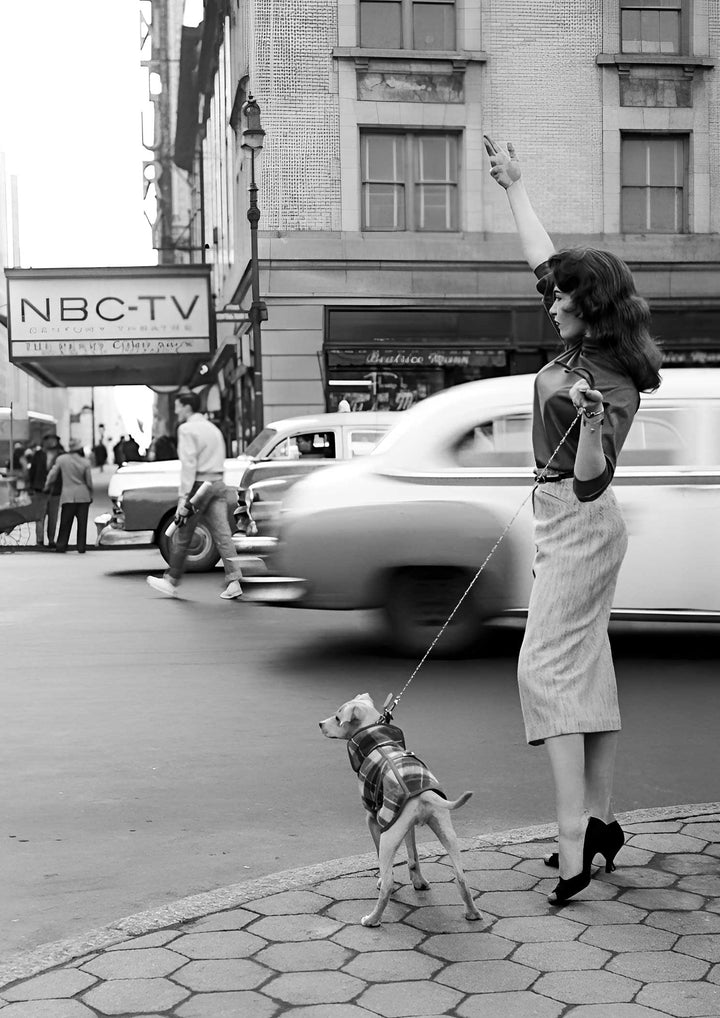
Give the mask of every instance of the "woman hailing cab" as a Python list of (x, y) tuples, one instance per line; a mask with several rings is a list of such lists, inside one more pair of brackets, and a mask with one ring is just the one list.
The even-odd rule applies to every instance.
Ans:
[(617, 579), (627, 546), (626, 528), (611, 487), (616, 461), (639, 405), (639, 392), (658, 387), (661, 353), (648, 332), (650, 316), (646, 302), (637, 295), (632, 275), (621, 258), (591, 247), (557, 252), (528, 199), (514, 146), (502, 147), (486, 136), (485, 143), (495, 181), (506, 191), (525, 257), (538, 278), (538, 287), (565, 349), (538, 373), (535, 384), (532, 441), (539, 483), (533, 498), (536, 548), (526, 630), (518, 661), (518, 684), (528, 744), (546, 744), (554, 781), (560, 850), (545, 861), (559, 867), (560, 879), (548, 900), (559, 907), (590, 884), (593, 858), (602, 853), (609, 871), (625, 837), (613, 815), (611, 801), (616, 748), (621, 726), (608, 626)]

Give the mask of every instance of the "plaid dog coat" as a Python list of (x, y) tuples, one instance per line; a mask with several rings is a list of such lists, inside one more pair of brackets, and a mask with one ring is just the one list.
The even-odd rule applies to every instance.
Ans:
[(386, 830), (395, 822), (407, 801), (427, 790), (432, 790), (447, 799), (437, 780), (422, 761), (405, 748), (404, 736), (401, 730), (393, 725), (377, 723), (359, 730), (347, 743), (348, 752), (352, 768), (358, 774), (361, 796), (365, 809), (373, 815), (382, 831)]

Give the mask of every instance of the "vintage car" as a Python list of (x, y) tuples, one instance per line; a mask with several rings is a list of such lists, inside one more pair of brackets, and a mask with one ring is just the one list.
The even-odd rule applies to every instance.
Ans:
[[(244, 526), (245, 488), (244, 476), (248, 470), (252, 478), (273, 478), (277, 482), (287, 474), (291, 481), (313, 471), (368, 452), (398, 419), (398, 414), (391, 412), (352, 412), (301, 416), (275, 422), (266, 427), (241, 456), (226, 460), (224, 475), (228, 490), (228, 515), (233, 531), (236, 526), (235, 516), (238, 504), (238, 489), (242, 490), (240, 523)], [(150, 463), (131, 463), (120, 468), (110, 480), (108, 491), (113, 507), (113, 511), (96, 517), (97, 545), (103, 549), (158, 546), (165, 560), (169, 561), (173, 538), (167, 538), (165, 531), (175, 512), (180, 474), (179, 460)], [(196, 528), (187, 561), (187, 571), (206, 571), (217, 563), (219, 556), (207, 527), (201, 521)], [(238, 553), (252, 554), (254, 550), (238, 547)]]
[[(533, 554), (531, 494), (533, 482), (530, 438), (533, 376), (514, 376), (468, 383), (433, 396), (411, 409), (366, 459), (302, 480), (289, 491), (281, 512), (279, 541), (268, 559), (269, 575), (248, 579), (245, 599), (315, 609), (382, 609), (397, 649), (414, 656), (424, 653), (514, 517), (518, 515), (438, 642), (436, 653), (447, 655), (467, 650), (483, 631), (483, 622), (506, 616), (526, 616)], [(617, 466), (613, 487), (629, 528), (629, 548), (616, 591), (615, 619), (720, 622), (720, 372), (716, 369), (667, 369), (659, 391), (644, 396)]]

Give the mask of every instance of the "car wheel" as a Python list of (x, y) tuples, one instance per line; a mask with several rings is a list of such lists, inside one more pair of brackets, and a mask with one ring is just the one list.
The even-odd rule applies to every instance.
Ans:
[[(205, 523), (200, 520), (195, 529), (192, 541), (186, 560), (185, 572), (203, 572), (211, 570), (219, 560), (220, 556), (216, 549), (210, 532)], [(168, 538), (164, 532), (174, 516), (170, 514), (162, 522), (159, 529), (158, 546), (165, 561), (169, 564), (176, 537)]]
[[(470, 583), (473, 576), (460, 569), (427, 567), (400, 570), (391, 577), (388, 585), (384, 613), (393, 647), (405, 656), (421, 657), (432, 643)], [(467, 597), (443, 633), (432, 653), (436, 657), (454, 657), (468, 651), (476, 643), (483, 628), (471, 593)]]

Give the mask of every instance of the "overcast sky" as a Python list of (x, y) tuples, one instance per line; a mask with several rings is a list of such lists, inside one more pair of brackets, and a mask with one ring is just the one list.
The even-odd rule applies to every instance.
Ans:
[(5, 153), (8, 175), (17, 174), (19, 190), (21, 265), (25, 267), (155, 264), (157, 260), (143, 213), (141, 111), (148, 97), (140, 66), (140, 6), (137, 0), (0, 0), (0, 37), (3, 41), (0, 62), (0, 151)]

